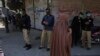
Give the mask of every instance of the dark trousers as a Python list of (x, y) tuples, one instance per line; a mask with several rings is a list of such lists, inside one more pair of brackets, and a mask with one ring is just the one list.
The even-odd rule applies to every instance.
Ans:
[(81, 31), (79, 30), (72, 30), (72, 45), (76, 45), (80, 43), (81, 35)]
[(5, 18), (4, 23), (5, 21), (5, 27), (6, 33), (9, 33), (9, 25), (7, 24), (9, 24), (6, 17)]
[(5, 25), (6, 33), (9, 33), (9, 29), (8, 24)]

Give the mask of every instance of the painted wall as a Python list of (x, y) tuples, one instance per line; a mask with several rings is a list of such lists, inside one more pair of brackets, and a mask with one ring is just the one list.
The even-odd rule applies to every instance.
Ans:
[(34, 0), (34, 4), (35, 12), (35, 27), (38, 29), (43, 29), (43, 25), (42, 27), (41, 22), (43, 18), (43, 17), (45, 14), (45, 10), (47, 6), (47, 0)]
[(2, 2), (0, 0), (0, 7), (2, 7)]
[[(94, 22), (95, 26), (100, 26), (100, 0), (94, 0), (96, 1), (92, 0), (53, 0), (52, 3), (53, 13), (56, 17), (56, 21), (58, 17), (59, 14), (61, 14), (57, 12), (59, 12), (60, 9), (60, 11), (69, 12), (68, 16), (70, 13), (69, 21), (70, 19), (70, 23), (76, 11), (77, 12), (84, 11), (85, 10), (89, 10), (93, 12)], [(67, 14), (66, 13), (66, 15), (67, 15)]]
[(31, 20), (32, 27), (34, 27), (34, 17), (33, 4), (33, 0), (25, 0), (25, 5), (27, 14), (30, 16)]
[[(55, 17), (55, 21), (58, 19), (59, 9), (63, 11), (68, 12), (69, 15), (70, 13), (70, 18), (68, 19), (72, 19), (75, 13), (75, 12), (79, 12), (85, 10), (91, 10), (94, 14), (95, 18), (94, 21), (95, 25), (99, 25), (100, 23), (100, 18), (99, 20), (100, 16), (100, 0), (94, 0), (96, 1), (92, 0), (52, 0), (51, 6), (52, 10), (52, 13)], [(29, 15), (30, 15), (32, 23), (32, 27), (34, 27), (34, 22), (35, 24), (35, 27), (38, 29), (43, 29), (43, 26), (41, 24), (42, 19), (45, 14), (45, 10), (47, 6), (47, 0), (34, 0), (34, 7), (33, 4), (33, 0), (26, 0), (26, 10)], [(34, 12), (33, 10), (35, 10), (35, 13)], [(35, 14), (35, 16), (33, 15)], [(35, 18), (35, 22), (34, 21)]]
[[(43, 26), (41, 24), (42, 19), (45, 14), (45, 10), (47, 6), (47, 0), (34, 0), (34, 4), (33, 5), (33, 0), (25, 0), (26, 4), (25, 2), (26, 6), (25, 4), (26, 8), (26, 10), (28, 14), (29, 16), (30, 14), (31, 19), (32, 23), (31, 21), (32, 27), (34, 27), (38, 29), (43, 29)], [(35, 22), (35, 26), (34, 24)], [(33, 12), (33, 10), (34, 10), (34, 11)], [(35, 20), (35, 21), (34, 22), (34, 20)]]

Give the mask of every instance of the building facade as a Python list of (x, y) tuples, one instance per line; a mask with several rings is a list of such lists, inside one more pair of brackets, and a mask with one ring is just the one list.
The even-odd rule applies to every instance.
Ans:
[(93, 14), (96, 16), (95, 19), (96, 17), (95, 24), (98, 25), (100, 24), (98, 21), (97, 23), (98, 19), (100, 22), (100, 19), (97, 18), (100, 18), (100, 0), (95, 0), (97, 1), (91, 0), (25, 0), (25, 5), (27, 13), (30, 15), (32, 22), (32, 27), (39, 29), (43, 29), (42, 24), (41, 26), (41, 21), (43, 17), (45, 14), (45, 10), (47, 7), (49, 3), (49, 7), (51, 8), (52, 12), (52, 13), (55, 17), (56, 19), (54, 20), (57, 20), (59, 10), (60, 8), (63, 12), (65, 8), (66, 11), (64, 12), (68, 12), (68, 15), (70, 12), (71, 17), (70, 18), (74, 17), (73, 16), (73, 13), (76, 12), (84, 11), (89, 10), (93, 12)]

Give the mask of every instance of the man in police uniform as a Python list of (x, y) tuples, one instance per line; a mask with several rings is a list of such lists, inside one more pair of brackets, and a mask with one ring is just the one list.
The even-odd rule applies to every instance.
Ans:
[(86, 18), (82, 20), (82, 39), (81, 37), (82, 42), (82, 46), (85, 47), (86, 45), (87, 49), (91, 49), (91, 29), (93, 26), (93, 18), (91, 17), (91, 13), (90, 12), (86, 12)]

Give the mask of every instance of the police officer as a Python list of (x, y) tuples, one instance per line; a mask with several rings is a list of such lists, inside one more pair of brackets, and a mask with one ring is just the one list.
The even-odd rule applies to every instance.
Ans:
[(91, 49), (91, 30), (93, 26), (93, 19), (90, 12), (86, 12), (86, 17), (87, 18), (83, 19), (82, 24), (82, 39), (81, 37), (82, 43), (82, 47), (86, 47), (87, 49)]
[(22, 30), (25, 43), (26, 43), (24, 47), (26, 48), (26, 50), (32, 49), (31, 48), (32, 46), (31, 45), (29, 36), (29, 32), (31, 28), (31, 22), (30, 18), (26, 13), (24, 9), (22, 13), (23, 13), (21, 20), (22, 26)]

